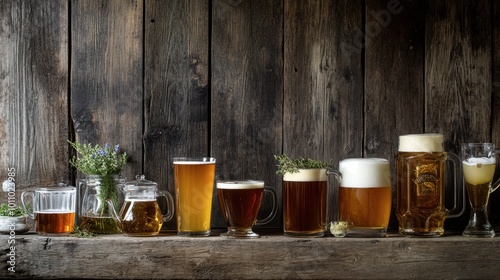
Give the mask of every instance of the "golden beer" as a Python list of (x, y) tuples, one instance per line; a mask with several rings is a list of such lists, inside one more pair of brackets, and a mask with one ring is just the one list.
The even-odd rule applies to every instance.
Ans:
[(390, 165), (388, 160), (376, 158), (352, 158), (343, 160), (339, 164), (339, 171), (342, 177), (339, 188), (339, 215), (340, 221), (345, 221), (349, 226), (349, 235), (354, 236), (369, 236), (378, 237), (385, 236), (387, 229), (390, 217), (392, 201), (392, 194)]
[(208, 236), (210, 232), (211, 213), (215, 171), (215, 158), (194, 159), (184, 158), (174, 158), (174, 176), (176, 199), (177, 226), (179, 235), (196, 236)]
[(495, 171), (496, 164), (493, 158), (493, 163), (480, 164), (468, 164), (467, 162), (463, 162), (463, 169), (465, 181), (470, 202), (472, 208), (477, 208), (481, 209), (487, 206), (488, 201), (490, 193), (490, 187)]
[(346, 221), (355, 227), (371, 229), (382, 229), (386, 230), (389, 222), (392, 200), (392, 189), (390, 185), (389, 186), (366, 188), (361, 188), (357, 187), (353, 188), (342, 186), (339, 189), (339, 201), (340, 221)]
[(500, 185), (500, 179), (493, 183), (493, 179), (496, 165), (496, 152), (494, 143), (462, 143), (462, 167), (464, 175), (464, 179), (471, 207), (470, 215), (468, 224), (461, 235), (471, 237), (494, 237), (496, 234), (488, 219), (488, 211), (487, 207), (490, 194), (496, 190)]
[[(451, 210), (445, 209), (445, 188), (446, 160), (454, 159), (456, 161), (455, 166), (460, 164), (458, 157), (443, 151), (443, 135), (439, 134), (417, 134), (413, 135), (406, 135), (400, 136), (399, 151), (396, 157), (396, 174), (397, 204), (396, 213), (399, 223), (399, 233), (411, 236), (441, 236), (444, 232), (444, 222), (445, 218), (456, 216), (460, 215), (463, 211), (463, 205), (458, 206)], [(455, 197), (459, 194), (455, 185)], [(453, 212), (459, 212), (458, 215), (452, 215)]]

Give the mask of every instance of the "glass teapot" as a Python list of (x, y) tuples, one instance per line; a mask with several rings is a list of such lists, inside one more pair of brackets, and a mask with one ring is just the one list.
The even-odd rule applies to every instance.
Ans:
[[(158, 235), (163, 224), (172, 219), (174, 212), (174, 203), (172, 195), (168, 192), (157, 191), (157, 183), (146, 180), (144, 175), (136, 175), (136, 181), (125, 183), (121, 189), (125, 196), (125, 201), (118, 214), (111, 201), (107, 200), (109, 206), (113, 217), (124, 234), (130, 236), (153, 236)], [(166, 197), (168, 212), (163, 215), (159, 207), (157, 200), (158, 197)]]

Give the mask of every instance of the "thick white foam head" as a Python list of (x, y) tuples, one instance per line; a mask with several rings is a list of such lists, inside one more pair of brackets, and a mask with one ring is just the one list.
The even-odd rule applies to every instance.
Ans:
[(253, 189), (264, 188), (264, 183), (263, 181), (249, 180), (244, 180), (240, 181), (217, 181), (217, 185), (216, 183), (218, 189)]
[(321, 181), (326, 181), (326, 169), (300, 169), (298, 173), (286, 173), (283, 178), (284, 181), (296, 181), (300, 182)]
[(341, 187), (360, 188), (365, 188), (386, 187), (391, 186), (391, 180), (390, 165), (388, 160), (380, 158), (352, 158), (340, 161), (339, 166), (339, 170), (342, 175), (342, 179), (340, 185)]
[(434, 133), (428, 133), (426, 134), (419, 134), (403, 135), (399, 136), (399, 145), (398, 152), (427, 152), (431, 153), (436, 152), (443, 152), (443, 135)]
[(483, 157), (479, 157), (477, 158), (470, 158), (466, 160), (463, 161), (463, 164), (473, 166), (489, 164), (495, 164), (496, 162), (495, 157), (489, 157), (491, 158)]

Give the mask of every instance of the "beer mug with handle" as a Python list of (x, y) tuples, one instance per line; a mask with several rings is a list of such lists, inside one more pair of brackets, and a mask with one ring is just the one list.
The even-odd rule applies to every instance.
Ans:
[[(464, 190), (461, 186), (460, 158), (455, 154), (445, 152), (443, 148), (443, 134), (428, 133), (424, 134), (403, 135), (399, 137), (399, 146), (396, 158), (396, 188), (397, 192), (396, 207), (396, 214), (399, 224), (399, 233), (406, 236), (418, 236), (437, 237), (443, 235), (445, 218), (459, 217), (464, 211)], [(450, 210), (445, 208), (445, 179), (453, 182), (455, 198), (454, 208)], [(453, 178), (446, 178), (446, 161), (452, 161), (455, 173)], [(462, 201), (461, 205), (457, 205), (457, 201)]]

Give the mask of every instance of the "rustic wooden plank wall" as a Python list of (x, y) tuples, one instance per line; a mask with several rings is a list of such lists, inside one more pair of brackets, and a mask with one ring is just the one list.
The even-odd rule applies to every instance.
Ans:
[[(491, 141), (500, 146), (500, 51), (499, 0), (437, 1), (370, 0), (364, 1), (284, 1), (216, 0), (210, 1), (110, 0), (11, 1), (0, 0), (0, 158), (1, 177), (7, 178), (7, 168), (15, 167), (19, 193), (30, 188), (80, 176), (67, 163), (72, 152), (66, 143), (67, 139), (120, 145), (132, 158), (124, 174), (130, 181), (139, 172), (159, 183), (161, 189), (173, 191), (172, 156), (213, 156), (217, 158), (217, 179), (252, 178), (264, 180), (281, 192), (281, 179), (275, 175), (274, 153), (337, 161), (347, 157), (383, 157), (393, 160), (399, 134), (438, 132), (445, 133), (447, 150), (458, 153), (460, 142)], [(500, 194), (492, 195), (491, 218), (494, 225), (500, 226)], [(224, 227), (215, 196), (213, 219), (213, 227)], [(447, 223), (449, 227), (463, 228), (468, 216)], [(281, 227), (281, 214), (268, 227)]]

